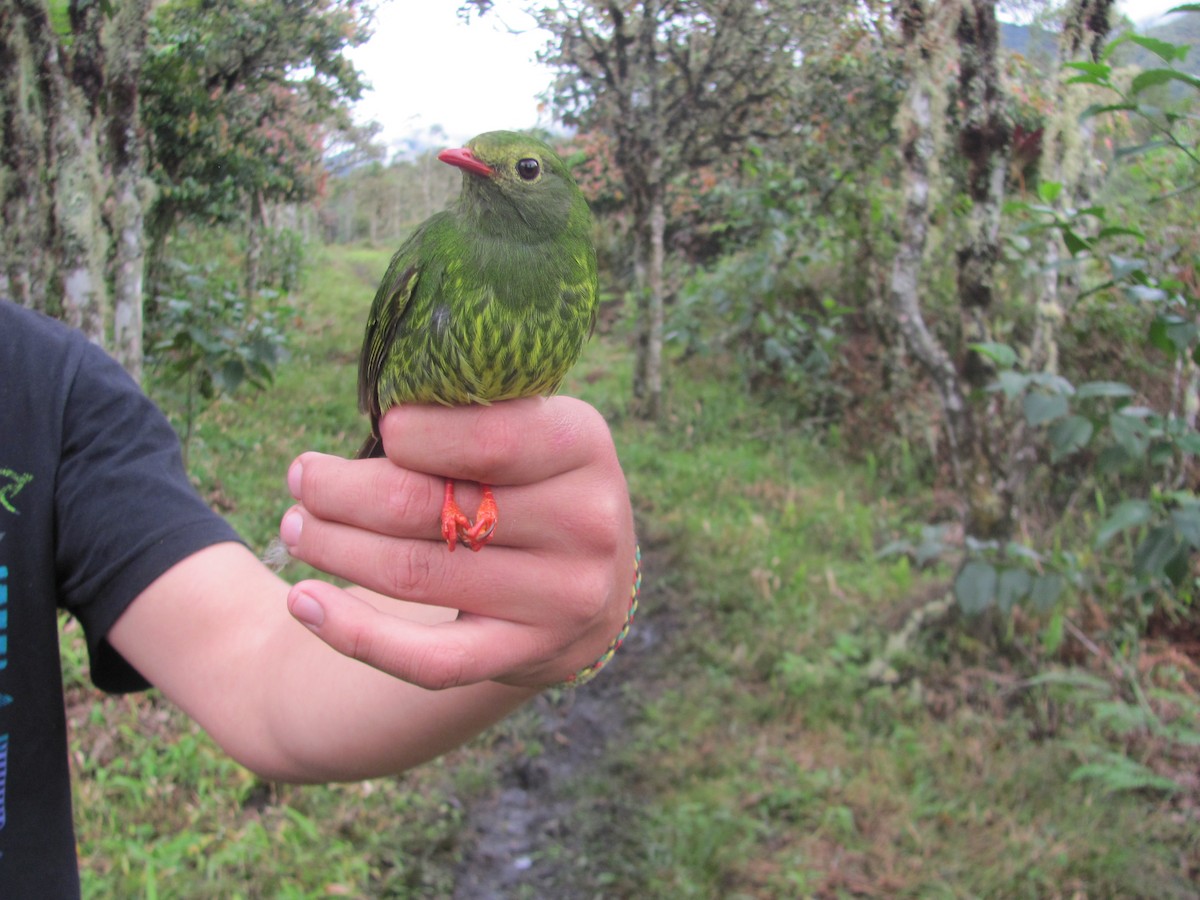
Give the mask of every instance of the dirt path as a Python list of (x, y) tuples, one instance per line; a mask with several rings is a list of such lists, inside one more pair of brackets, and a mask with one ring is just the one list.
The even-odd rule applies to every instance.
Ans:
[[(542, 751), (535, 756), (514, 754), (503, 761), (497, 774), (498, 788), (490, 795), (474, 803), (468, 811), (462, 839), (468, 849), (456, 875), (455, 900), (506, 900), (553, 897), (562, 900), (595, 897), (602, 890), (603, 858), (610, 858), (621, 838), (620, 811), (634, 801), (620, 790), (612, 759), (625, 733), (625, 727), (647, 695), (653, 649), (659, 642), (659, 594), (651, 585), (655, 556), (648, 552), (644, 561), (646, 575), (638, 620), (617, 657), (592, 683), (553, 702), (545, 695), (536, 701)], [(597, 778), (613, 786), (611, 790), (597, 789)]]

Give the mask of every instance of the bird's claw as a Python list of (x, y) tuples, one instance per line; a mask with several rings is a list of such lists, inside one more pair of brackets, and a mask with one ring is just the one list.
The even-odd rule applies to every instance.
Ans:
[(498, 509), (490, 486), (483, 485), (483, 497), (477, 510), (474, 523), (463, 513), (454, 500), (452, 482), (447, 480), (446, 496), (441, 515), (441, 534), (447, 545), (449, 552), (453, 552), (459, 540), (474, 551), (479, 551), (492, 540), (498, 521)]
[(483, 497), (476, 513), (475, 520), (465, 532), (459, 535), (474, 552), (480, 550), (491, 541), (498, 523), (498, 509), (490, 486), (483, 485)]
[(468, 540), (467, 536), (472, 524), (456, 505), (449, 504), (443, 508), (441, 520), (441, 534), (447, 544), (449, 552), (453, 552), (459, 539)]

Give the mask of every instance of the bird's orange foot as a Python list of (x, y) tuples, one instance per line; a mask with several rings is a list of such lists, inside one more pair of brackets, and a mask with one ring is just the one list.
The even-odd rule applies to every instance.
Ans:
[(450, 552), (454, 552), (458, 539), (462, 539), (470, 545), (469, 531), (473, 527), (470, 521), (457, 505), (454, 495), (454, 482), (447, 478), (445, 485), (445, 493), (444, 502), (441, 514), (441, 534), (447, 545)]
[(493, 538), (499, 515), (492, 489), (489, 485), (482, 485), (483, 497), (477, 510), (474, 523), (464, 532), (459, 535), (473, 551), (478, 551), (488, 544)]

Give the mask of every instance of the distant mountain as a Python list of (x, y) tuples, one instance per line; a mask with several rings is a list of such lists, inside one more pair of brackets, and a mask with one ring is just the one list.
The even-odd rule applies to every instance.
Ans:
[[(1001, 23), (1001, 47), (1024, 56), (1040, 70), (1048, 72), (1054, 64), (1058, 35), (1041, 27)], [(1191, 48), (1184, 61), (1175, 63), (1176, 67), (1191, 74), (1200, 75), (1200, 14), (1177, 14), (1147, 29), (1138, 29), (1138, 33), (1174, 44), (1187, 46)], [(1114, 61), (1119, 65), (1135, 65), (1141, 68), (1152, 68), (1166, 66), (1164, 62), (1152, 52), (1132, 43), (1125, 43), (1115, 52)]]
[(1057, 34), (1040, 27), (1011, 24), (1001, 22), (1000, 42), (1003, 48), (1012, 51), (1039, 62), (1043, 59), (1048, 62), (1054, 59), (1057, 49)]
[[(1146, 30), (1138, 30), (1141, 34), (1177, 45), (1184, 45), (1190, 48), (1188, 54), (1182, 62), (1175, 62), (1174, 67), (1191, 74), (1200, 76), (1200, 13), (1186, 13), (1173, 16)], [(1119, 48), (1115, 60), (1122, 65), (1134, 65), (1144, 68), (1166, 67), (1166, 63), (1150, 51), (1135, 44), (1127, 43)]]

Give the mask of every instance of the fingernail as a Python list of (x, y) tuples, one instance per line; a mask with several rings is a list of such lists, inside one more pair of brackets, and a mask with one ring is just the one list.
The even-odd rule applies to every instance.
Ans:
[(303, 624), (311, 628), (316, 628), (322, 625), (325, 617), (323, 608), (320, 603), (308, 594), (301, 592), (297, 592), (292, 596), (289, 608), (293, 616)]
[(289, 468), (287, 475), (287, 483), (289, 491), (295, 499), (300, 499), (301, 491), (303, 464), (297, 459)]
[(303, 525), (303, 519), (301, 515), (295, 508), (287, 512), (281, 521), (279, 532), (281, 541), (289, 548), (295, 548), (299, 542)]

